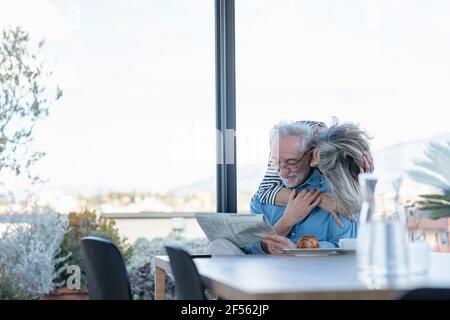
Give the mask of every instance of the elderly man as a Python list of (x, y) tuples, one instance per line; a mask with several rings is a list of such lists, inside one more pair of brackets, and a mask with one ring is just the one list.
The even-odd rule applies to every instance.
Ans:
[[(336, 247), (340, 238), (356, 238), (357, 226), (354, 218), (340, 220), (340, 225), (336, 224), (335, 218), (330, 213), (334, 211), (335, 205), (328, 195), (328, 185), (319, 170), (310, 167), (312, 153), (311, 144), (313, 136), (313, 130), (309, 124), (299, 123), (280, 123), (272, 129), (270, 142), (271, 148), (271, 162), (283, 184), (283, 190), (292, 189), (287, 202), (287, 206), (282, 206), (261, 201), (261, 192), (256, 192), (251, 201), (251, 212), (255, 214), (264, 214), (269, 222), (275, 227), (278, 235), (268, 235), (259, 243), (253, 244), (243, 248), (245, 253), (273, 253), (277, 254), (282, 253), (282, 248), (293, 248), (299, 239), (305, 235), (314, 235), (319, 241), (320, 247), (326, 248)], [(244, 254), (241, 250), (226, 240), (212, 242), (209, 250), (214, 254)]]
[(282, 248), (294, 248), (301, 237), (307, 235), (315, 236), (318, 240), (321, 248), (328, 248), (337, 247), (340, 238), (355, 238), (357, 232), (356, 215), (351, 219), (340, 219), (340, 225), (336, 224), (335, 218), (329, 213), (333, 211), (333, 204), (326, 198), (328, 202), (321, 205), (323, 195), (329, 192), (328, 185), (319, 170), (310, 166), (312, 154), (311, 144), (313, 136), (313, 132), (310, 126), (299, 123), (279, 123), (272, 129), (270, 142), (271, 148), (271, 161), (283, 183), (284, 187), (292, 189), (286, 207), (262, 202), (258, 191), (251, 200), (251, 212), (255, 214), (264, 214), (269, 222), (274, 226), (279, 235), (268, 235), (261, 242), (243, 248), (245, 253), (282, 253)]

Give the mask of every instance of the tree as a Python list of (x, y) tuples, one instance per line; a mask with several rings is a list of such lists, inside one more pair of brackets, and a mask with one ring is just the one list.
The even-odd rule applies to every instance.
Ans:
[(45, 41), (41, 40), (35, 48), (31, 43), (29, 34), (20, 27), (13, 28), (7, 27), (2, 32), (0, 47), (0, 173), (10, 171), (17, 175), (26, 174), (33, 183), (40, 179), (33, 175), (30, 170), (33, 164), (44, 156), (43, 152), (32, 151), (31, 146), (33, 129), (38, 120), (44, 119), (48, 114), (51, 104), (62, 97), (62, 91), (57, 84), (54, 91), (48, 88), (53, 72), (48, 70), (46, 62), (41, 56), (41, 51), (44, 46)]
[(442, 145), (435, 143), (431, 143), (428, 149), (425, 153), (427, 157), (427, 161), (416, 161), (415, 163), (421, 170), (409, 170), (408, 173), (415, 181), (429, 185), (439, 190), (441, 192), (434, 194), (430, 194), (420, 195), (421, 199), (416, 203), (420, 209), (431, 211), (432, 218), (436, 219), (450, 216), (450, 140), (446, 144)]

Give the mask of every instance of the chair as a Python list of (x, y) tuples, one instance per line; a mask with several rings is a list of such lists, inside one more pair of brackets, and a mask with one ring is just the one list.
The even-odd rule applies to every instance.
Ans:
[(191, 256), (182, 248), (174, 245), (166, 245), (165, 247), (170, 263), (171, 269), (175, 279), (176, 298), (180, 300), (206, 300), (205, 289), (200, 276)]
[(450, 289), (438, 288), (418, 288), (420, 289), (415, 289), (407, 292), (401, 296), (400, 295), (399, 300), (450, 300)]
[(116, 246), (111, 241), (98, 237), (90, 236), (82, 239), (81, 243), (85, 261), (87, 280), (89, 298), (93, 300), (131, 300), (132, 296), (127, 272), (123, 258)]

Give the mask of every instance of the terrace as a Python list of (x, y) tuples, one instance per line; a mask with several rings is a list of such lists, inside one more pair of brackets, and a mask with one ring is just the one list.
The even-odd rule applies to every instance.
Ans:
[[(450, 288), (450, 197), (449, 64), (450, 49), (447, 40), (450, 28), (450, 4), (441, 1), (434, 5), (422, 0), (414, 1), (348, 2), (345, 6), (334, 1), (178, 0), (111, 2), (80, 1), (77, 5), (53, 0), (21, 1), (4, 0), (0, 5), (1, 49), (0, 62), (0, 299), (131, 299), (135, 300), (190, 299), (397, 299), (416, 289), (432, 290), (425, 295), (441, 294)], [(361, 278), (358, 258), (364, 253), (355, 247), (345, 256), (339, 247), (313, 254), (275, 254), (263, 248), (267, 254), (226, 256), (211, 254), (210, 241), (195, 219), (195, 212), (257, 214), (250, 206), (268, 169), (279, 174), (293, 169), (272, 154), (271, 128), (281, 120), (315, 120), (332, 127), (332, 117), (359, 125), (370, 134), (370, 153), (377, 177), (385, 178), (394, 173), (402, 175), (397, 210), (407, 253), (407, 272), (394, 277)], [(389, 236), (378, 229), (370, 240), (372, 244)], [(397, 262), (386, 248), (386, 265)], [(273, 207), (286, 207), (273, 194)], [(362, 232), (365, 221), (358, 221), (355, 228)], [(363, 205), (354, 215), (365, 217)], [(352, 234), (357, 244), (363, 243), (360, 235)], [(289, 186), (280, 179), (279, 190)], [(307, 166), (312, 168), (312, 155)]]

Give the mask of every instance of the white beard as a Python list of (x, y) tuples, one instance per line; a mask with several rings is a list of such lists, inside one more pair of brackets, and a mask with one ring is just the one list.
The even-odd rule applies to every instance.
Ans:
[(289, 178), (295, 177), (297, 178), (296, 183), (293, 184), (288, 182), (287, 179), (280, 176), (281, 179), (284, 184), (287, 188), (294, 188), (298, 186), (303, 180), (305, 175), (303, 174), (291, 174)]

